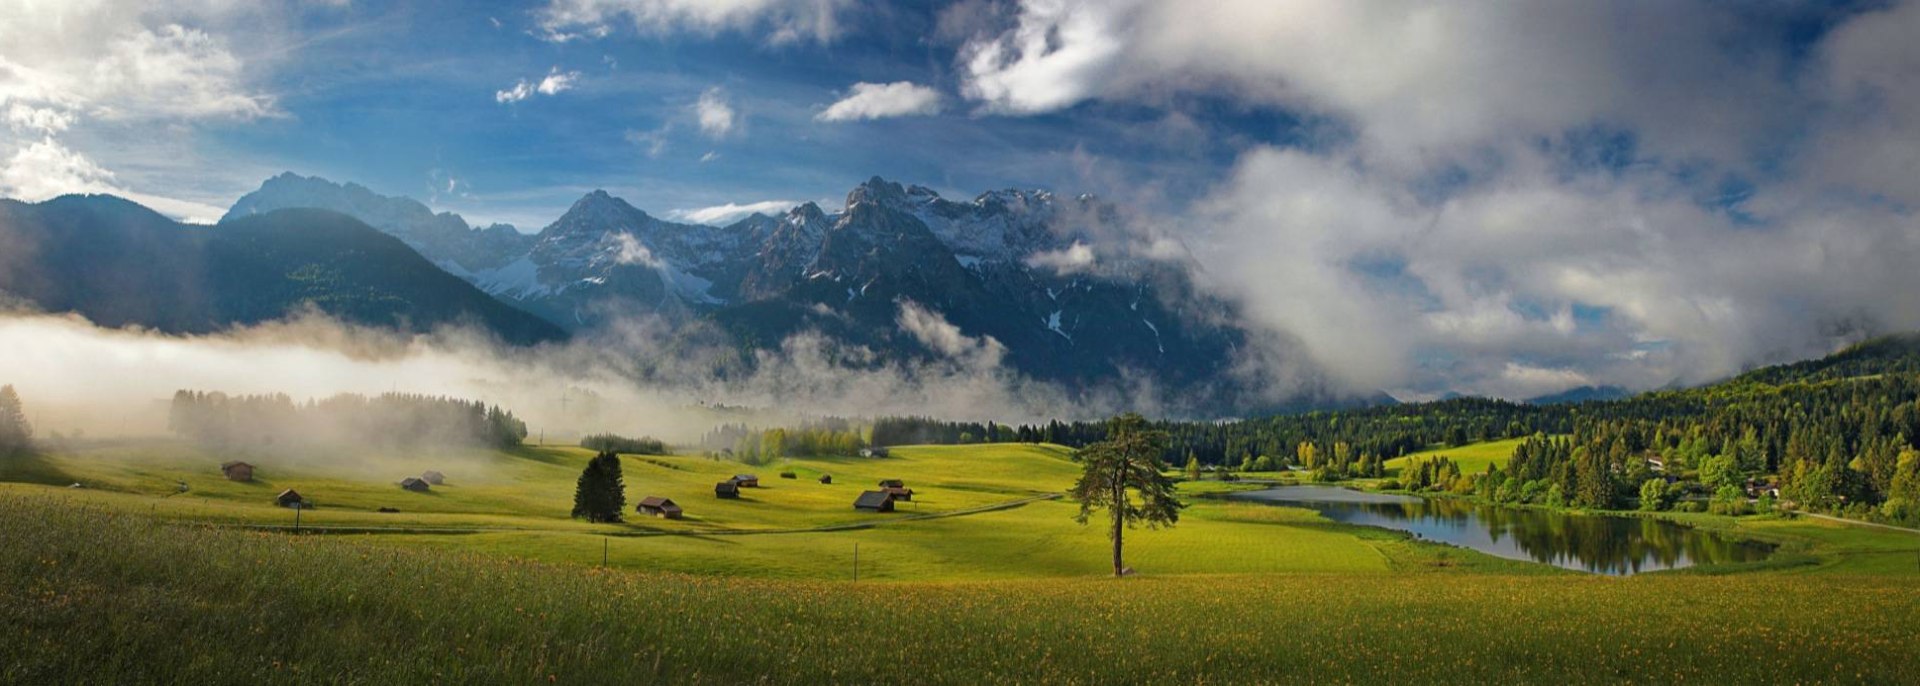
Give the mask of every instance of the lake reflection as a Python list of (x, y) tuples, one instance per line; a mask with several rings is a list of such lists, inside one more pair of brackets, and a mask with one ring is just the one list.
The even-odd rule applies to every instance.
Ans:
[(1450, 499), (1424, 499), (1320, 486), (1286, 486), (1231, 495), (1233, 499), (1309, 508), (1334, 521), (1410, 532), (1424, 539), (1446, 543), (1511, 559), (1539, 562), (1575, 570), (1614, 575), (1683, 568), (1699, 564), (1720, 564), (1759, 561), (1771, 554), (1771, 546), (1731, 539), (1657, 519), (1568, 513), (1494, 506)]

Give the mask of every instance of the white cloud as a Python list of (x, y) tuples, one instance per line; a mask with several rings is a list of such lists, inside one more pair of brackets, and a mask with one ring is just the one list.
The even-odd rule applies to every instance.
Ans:
[(651, 253), (650, 249), (643, 245), (633, 235), (622, 233), (611, 234), (611, 239), (617, 248), (614, 254), (615, 260), (618, 264), (644, 266), (657, 269), (663, 267), (664, 263)]
[(853, 5), (852, 0), (550, 0), (535, 14), (541, 36), (554, 41), (601, 38), (611, 34), (623, 23), (642, 33), (655, 34), (683, 31), (711, 35), (724, 31), (764, 31), (769, 44), (784, 44), (805, 41), (824, 43), (831, 41), (840, 34), (840, 14)]
[(735, 130), (737, 122), (737, 113), (727, 100), (723, 89), (717, 86), (705, 90), (693, 107), (700, 129), (710, 138), (724, 138)]
[(1007, 351), (1006, 347), (991, 335), (968, 336), (938, 312), (930, 310), (912, 301), (901, 301), (898, 305), (897, 323), (902, 330), (932, 351), (972, 369), (989, 370), (999, 366)]
[(41, 108), (15, 103), (6, 111), (6, 119), (8, 126), (14, 129), (47, 134), (54, 134), (65, 130), (72, 125), (74, 118), (72, 114), (55, 108)]
[(580, 76), (580, 72), (572, 71), (561, 73), (556, 66), (546, 77), (542, 79), (537, 88), (539, 93), (550, 96), (572, 89), (576, 81)]
[(572, 89), (581, 75), (578, 71), (563, 72), (556, 66), (544, 77), (536, 82), (525, 79), (518, 80), (513, 86), (496, 92), (494, 97), (497, 103), (510, 104), (521, 102), (535, 95), (553, 96)]
[(668, 214), (675, 219), (702, 224), (717, 225), (728, 224), (755, 214), (779, 215), (801, 203), (787, 200), (768, 200), (744, 204), (728, 203), (720, 205), (693, 209), (673, 210)]
[(883, 84), (862, 82), (854, 84), (848, 96), (834, 103), (815, 117), (820, 121), (847, 121), (908, 116), (921, 116), (937, 114), (942, 107), (942, 97), (937, 90), (905, 81)]
[(0, 196), (35, 202), (67, 194), (112, 194), (135, 201), (171, 217), (192, 223), (213, 223), (224, 213), (224, 209), (200, 203), (132, 191), (119, 184), (114, 174), (83, 154), (68, 148), (50, 136), (20, 147), (0, 165)]
[(1035, 253), (1024, 260), (1030, 267), (1050, 269), (1062, 276), (1085, 272), (1091, 270), (1095, 263), (1095, 255), (1093, 249), (1084, 243), (1077, 241), (1065, 249)]

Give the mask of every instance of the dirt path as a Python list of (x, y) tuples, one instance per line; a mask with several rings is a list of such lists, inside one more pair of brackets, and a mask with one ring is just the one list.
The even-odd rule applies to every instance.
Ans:
[(1915, 534), (1920, 534), (1920, 529), (1916, 529), (1878, 523), (1849, 519), (1827, 515), (1803, 512), (1798, 514), (1801, 516), (1847, 524), (1879, 528)]

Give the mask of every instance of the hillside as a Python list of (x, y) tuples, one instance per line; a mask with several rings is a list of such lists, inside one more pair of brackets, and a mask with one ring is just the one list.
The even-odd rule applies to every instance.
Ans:
[(423, 333), (447, 325), (473, 325), (510, 343), (525, 344), (562, 339), (567, 334), (547, 322), (499, 302), (431, 264), (401, 242), (342, 214), (317, 210), (283, 210), (210, 227), (178, 224), (134, 203), (109, 196), (66, 196), (37, 204), (0, 201), (0, 243), (12, 246), (0, 263), (0, 290), (49, 312), (77, 312), (106, 327), (140, 325), (171, 333), (204, 333), (277, 319), (310, 307), (349, 323)]

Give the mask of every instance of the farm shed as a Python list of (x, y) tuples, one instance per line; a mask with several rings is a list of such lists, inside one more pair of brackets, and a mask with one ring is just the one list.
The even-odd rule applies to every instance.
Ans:
[(732, 480), (728, 480), (717, 483), (714, 490), (717, 498), (739, 498), (739, 486), (737, 482)]
[(231, 461), (221, 464), (221, 470), (226, 479), (239, 482), (248, 482), (253, 481), (255, 466), (243, 461)]
[(682, 508), (669, 498), (657, 496), (648, 496), (640, 501), (636, 507), (636, 512), (647, 515), (668, 519), (680, 519), (683, 514)]
[(439, 471), (429, 470), (422, 473), (420, 479), (431, 485), (443, 485), (445, 480), (445, 475)]
[(827, 474), (823, 474), (818, 478), (819, 483), (824, 484), (832, 484), (832, 479), (831, 475)]
[(732, 479), (740, 488), (759, 487), (759, 479), (757, 475), (747, 474), (740, 474), (732, 477)]
[(891, 487), (882, 489), (897, 501), (911, 501), (913, 493), (911, 489), (900, 487)]
[(883, 479), (877, 484), (882, 488), (904, 488), (904, 482), (899, 479)]
[(276, 496), (275, 500), (277, 505), (283, 507), (303, 507), (307, 504), (302, 495), (292, 489), (286, 489)]
[(879, 512), (892, 512), (894, 508), (894, 497), (886, 491), (864, 491), (856, 500), (854, 504), (855, 509)]
[(416, 477), (409, 477), (402, 480), (399, 485), (406, 490), (414, 492), (428, 492), (430, 488), (428, 482)]

